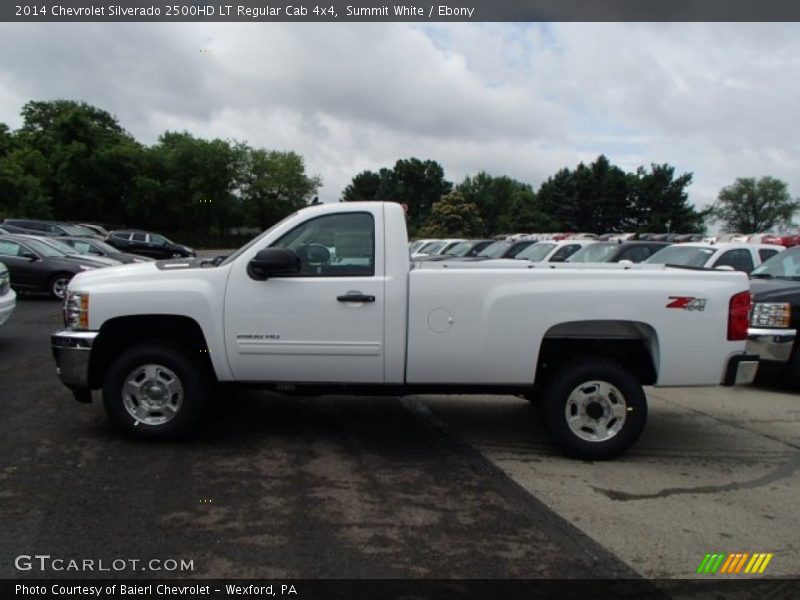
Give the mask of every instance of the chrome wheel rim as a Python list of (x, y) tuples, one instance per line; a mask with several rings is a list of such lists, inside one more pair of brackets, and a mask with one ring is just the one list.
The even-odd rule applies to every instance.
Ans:
[(53, 281), (52, 287), (52, 291), (53, 295), (60, 299), (63, 299), (66, 293), (70, 280), (70, 278), (64, 277), (59, 277)]
[(180, 380), (174, 372), (163, 365), (147, 364), (136, 368), (126, 377), (122, 389), (123, 402), (126, 410), (135, 421), (146, 425), (162, 425), (173, 419), (178, 413), (182, 407), (184, 396), (183, 388)]
[(565, 408), (565, 417), (571, 432), (581, 439), (590, 442), (605, 442), (615, 437), (621, 430), (625, 424), (627, 413), (627, 405), (623, 395), (618, 388), (607, 382), (599, 381), (587, 381), (575, 387), (568, 397)]

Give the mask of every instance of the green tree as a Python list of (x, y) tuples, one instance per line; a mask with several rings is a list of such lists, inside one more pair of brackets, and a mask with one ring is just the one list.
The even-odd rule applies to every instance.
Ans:
[(120, 205), (132, 178), (138, 169), (138, 156), (142, 148), (118, 123), (108, 112), (84, 103), (65, 100), (30, 102), (22, 108), (23, 124), (16, 136), (20, 146), (39, 153), (45, 159), (46, 169), (37, 175), (44, 194), (52, 199), (52, 212), (54, 217), (64, 219), (96, 219), (118, 214)]
[(456, 191), (462, 194), (466, 201), (476, 206), (484, 223), (483, 235), (492, 235), (502, 232), (534, 231), (530, 227), (537, 227), (543, 223), (541, 211), (535, 194), (531, 186), (506, 176), (493, 177), (483, 171), (474, 176), (469, 176), (456, 186)]
[(559, 171), (540, 186), (537, 196), (542, 212), (550, 215), (567, 230), (601, 233), (620, 230), (625, 216), (628, 203), (625, 173), (618, 167), (611, 164), (605, 156), (601, 155), (590, 165), (579, 164), (574, 171), (566, 168)]
[(629, 204), (623, 228), (640, 232), (668, 232), (701, 233), (705, 231), (704, 221), (706, 213), (697, 211), (689, 202), (687, 188), (691, 183), (693, 174), (687, 173), (675, 178), (675, 168), (667, 164), (652, 164), (649, 173), (641, 166), (636, 172), (628, 175), (628, 188)]
[(480, 216), (478, 209), (473, 203), (466, 201), (461, 192), (455, 191), (443, 197), (434, 205), (427, 221), (420, 230), (420, 236), (439, 238), (457, 237), (466, 238), (481, 235), (484, 229), (484, 224)]
[(381, 174), (366, 170), (354, 176), (352, 181), (345, 189), (342, 194), (341, 201), (359, 201), (376, 200), (381, 184)]
[(262, 228), (266, 228), (307, 204), (317, 192), (321, 182), (319, 176), (306, 176), (303, 158), (294, 152), (284, 152), (247, 148), (244, 158), (244, 169), (241, 182), (241, 200), (248, 224)]
[(733, 185), (725, 187), (720, 191), (718, 199), (712, 207), (710, 213), (714, 220), (721, 221), (724, 229), (729, 232), (754, 233), (769, 231), (776, 227), (790, 226), (794, 215), (800, 207), (800, 202), (791, 198), (786, 183), (775, 178), (767, 176), (759, 179), (751, 178), (737, 178)]
[(452, 190), (452, 183), (445, 180), (443, 168), (435, 161), (411, 158), (398, 160), (392, 169), (382, 168), (377, 173), (365, 171), (357, 175), (341, 196), (343, 201), (372, 200), (396, 201), (407, 205), (409, 229), (413, 232), (426, 222), (433, 206), (441, 197)]

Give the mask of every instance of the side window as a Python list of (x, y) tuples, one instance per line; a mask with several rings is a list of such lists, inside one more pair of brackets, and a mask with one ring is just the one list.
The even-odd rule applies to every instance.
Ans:
[(735, 270), (750, 273), (754, 268), (754, 264), (749, 250), (745, 249), (734, 249), (726, 252), (718, 259), (714, 266), (716, 267), (723, 266), (730, 266)]
[(40, 223), (36, 222), (28, 222), (23, 226), (29, 229), (37, 231), (48, 231), (47, 224)]
[(624, 251), (618, 260), (628, 260), (635, 263), (641, 262), (650, 256), (650, 251), (648, 247), (644, 246), (634, 246)]
[(576, 252), (581, 246), (577, 244), (569, 244), (561, 247), (549, 260), (551, 262), (555, 262), (564, 261), (570, 256)]
[(73, 241), (66, 242), (71, 245), (80, 253), (85, 254), (92, 253), (93, 249), (91, 245), (85, 242)]
[(374, 276), (375, 244), (374, 220), (370, 213), (346, 213), (323, 216), (307, 221), (290, 231), (271, 246), (293, 250), (300, 258), (302, 266), (300, 276), (334, 277), (339, 276)]
[(13, 257), (17, 256), (21, 256), (22, 252), (21, 246), (17, 243), (12, 241), (4, 240), (0, 240), (0, 255), (5, 256), (9, 256)]
[(132, 234), (130, 239), (134, 241), (145, 242), (146, 240), (146, 234), (142, 233), (136, 233)]
[(761, 262), (763, 262), (767, 260), (778, 253), (778, 250), (770, 249), (761, 249), (758, 251)]

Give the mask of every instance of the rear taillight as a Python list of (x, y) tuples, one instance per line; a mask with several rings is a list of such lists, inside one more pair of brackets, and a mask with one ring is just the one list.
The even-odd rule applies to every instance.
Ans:
[(729, 305), (728, 326), (727, 340), (732, 341), (737, 341), (746, 340), (748, 331), (749, 321), (749, 315), (752, 302), (752, 298), (749, 291), (738, 293), (731, 297)]

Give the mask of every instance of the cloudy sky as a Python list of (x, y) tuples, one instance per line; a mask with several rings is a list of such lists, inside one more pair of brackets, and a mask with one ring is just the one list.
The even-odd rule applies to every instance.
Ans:
[(295, 150), (306, 157), (308, 172), (322, 176), (321, 200), (333, 201), (356, 172), (394, 164), (395, 159), (413, 156), (438, 160), (453, 182), (481, 170), (497, 175), (506, 174), (537, 186), (559, 168), (593, 160), (600, 152), (625, 169), (665, 162), (695, 174), (689, 196), (700, 207), (714, 200), (720, 188), (741, 176), (773, 175), (787, 181), (792, 195), (800, 195), (800, 25), (796, 24), (356, 24), (179, 23), (151, 24), (4, 24), (0, 24), (0, 119), (14, 129), (21, 124), (19, 113), (25, 101), (63, 98), (86, 101), (111, 112), (140, 141), (151, 145), (164, 130), (187, 130), (198, 136), (234, 139), (269, 148)]

